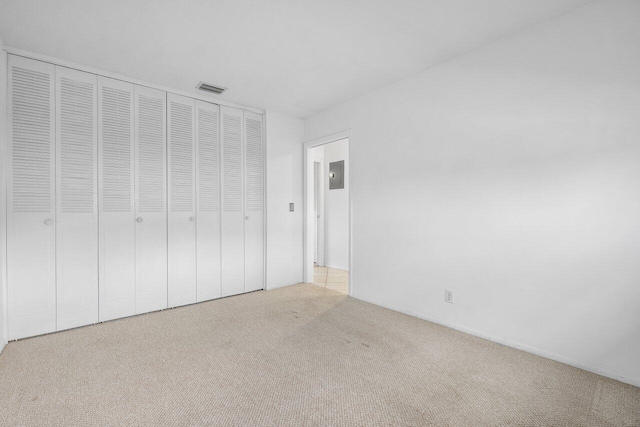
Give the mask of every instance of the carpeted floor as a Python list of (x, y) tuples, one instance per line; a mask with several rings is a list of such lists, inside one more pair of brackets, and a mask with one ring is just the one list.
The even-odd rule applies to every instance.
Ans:
[(0, 424), (14, 426), (166, 425), (261, 426), (640, 426), (640, 389), (405, 315), (352, 299), (338, 292), (311, 285), (299, 285), (267, 292), (259, 292), (9, 343), (0, 357)]

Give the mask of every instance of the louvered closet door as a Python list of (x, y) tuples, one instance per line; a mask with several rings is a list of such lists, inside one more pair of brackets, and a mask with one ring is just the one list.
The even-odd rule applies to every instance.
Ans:
[(99, 77), (98, 84), (98, 104), (99, 204), (100, 286), (99, 318), (103, 321), (135, 314), (135, 240), (134, 191), (134, 85), (115, 80)]
[(245, 292), (253, 291), (264, 288), (264, 228), (263, 193), (264, 189), (263, 156), (263, 121), (261, 115), (244, 111), (245, 146), (244, 164), (245, 178)]
[(8, 331), (10, 340), (56, 331), (55, 240), (55, 151), (54, 66), (10, 55), (8, 59), (10, 140), (8, 158), (7, 219)]
[(169, 182), (168, 249), (168, 306), (173, 307), (193, 303), (197, 301), (196, 274), (196, 228), (195, 205), (195, 100), (168, 93), (167, 97), (168, 107), (168, 174)]
[(221, 113), (221, 157), (222, 207), (221, 218), (222, 270), (222, 296), (228, 296), (245, 292), (244, 274), (245, 264), (244, 240), (243, 183), (243, 110), (227, 107), (220, 107)]
[(135, 86), (136, 134), (136, 186), (135, 196), (136, 216), (136, 314), (167, 308), (167, 221), (166, 198), (166, 93), (145, 87)]
[(97, 184), (97, 76), (61, 67), (56, 67), (56, 103), (57, 177), (56, 181), (57, 209), (56, 237), (57, 315), (57, 331), (98, 322), (98, 231)]
[(220, 152), (219, 135), (219, 106), (201, 101), (196, 101), (196, 157), (197, 245), (197, 300), (202, 301), (221, 297), (220, 274), (220, 255), (220, 165), (219, 156)]

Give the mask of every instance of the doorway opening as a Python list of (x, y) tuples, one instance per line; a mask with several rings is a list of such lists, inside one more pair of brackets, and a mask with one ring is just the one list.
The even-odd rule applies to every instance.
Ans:
[(349, 137), (342, 136), (335, 139), (329, 138), (305, 144), (305, 281), (345, 294), (351, 295), (351, 215), (350, 190)]
[(322, 192), (323, 191), (322, 178), (322, 165), (319, 160), (315, 155), (315, 151), (322, 147), (317, 147), (311, 150), (314, 155), (314, 164), (313, 203), (314, 229), (312, 233), (313, 238), (315, 238), (314, 251), (314, 267), (320, 266), (324, 266), (324, 215), (321, 216), (320, 204), (324, 200)]

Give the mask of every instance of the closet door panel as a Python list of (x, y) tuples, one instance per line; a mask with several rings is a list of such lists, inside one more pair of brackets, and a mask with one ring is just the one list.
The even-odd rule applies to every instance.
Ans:
[(136, 314), (167, 308), (167, 219), (166, 196), (166, 93), (145, 87), (135, 86), (136, 132), (135, 138), (136, 144), (136, 233)]
[(56, 127), (57, 167), (56, 192), (57, 198), (56, 245), (57, 307), (57, 331), (98, 322), (98, 231), (97, 184), (97, 76), (61, 67), (56, 67)]
[(221, 228), (222, 260), (222, 296), (228, 296), (245, 292), (244, 279), (244, 225), (243, 166), (243, 110), (227, 107), (221, 107), (221, 157), (222, 165), (221, 169), (222, 195)]
[(98, 82), (98, 141), (99, 163), (99, 246), (100, 259), (99, 318), (103, 321), (135, 314), (135, 253), (134, 198), (134, 86), (125, 82), (99, 77)]
[(168, 93), (167, 97), (168, 109), (168, 175), (169, 182), (168, 249), (168, 306), (173, 307), (188, 304), (195, 303), (197, 299), (196, 274), (196, 233), (195, 200), (195, 100)]
[(244, 164), (245, 178), (245, 292), (254, 291), (264, 288), (264, 210), (263, 206), (264, 194), (263, 147), (263, 121), (261, 115), (244, 111), (245, 148)]
[(8, 100), (10, 139), (8, 154), (7, 223), (8, 332), (10, 340), (56, 331), (55, 239), (55, 143), (54, 66), (49, 64), (9, 55), (8, 62)]
[(219, 106), (201, 101), (196, 101), (196, 148), (197, 156), (196, 160), (197, 242), (197, 301), (203, 301), (221, 297), (220, 242), (220, 163), (219, 124)]

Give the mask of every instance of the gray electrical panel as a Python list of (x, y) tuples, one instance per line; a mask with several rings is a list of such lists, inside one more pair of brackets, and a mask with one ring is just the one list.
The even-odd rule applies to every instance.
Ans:
[(338, 161), (330, 163), (329, 174), (329, 190), (338, 189), (344, 189), (344, 161)]

